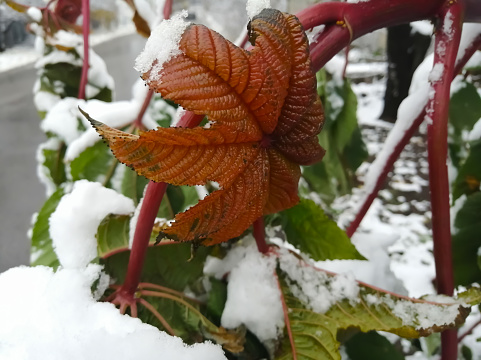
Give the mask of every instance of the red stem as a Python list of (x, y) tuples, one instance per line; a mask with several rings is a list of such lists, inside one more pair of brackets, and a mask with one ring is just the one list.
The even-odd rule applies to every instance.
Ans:
[(435, 95), (428, 101), (426, 108), (428, 119), (427, 133), (429, 172), (432, 214), (434, 249), (434, 255), (436, 263), (437, 285), (439, 293), (452, 295), (454, 287), (451, 252), (450, 215), (448, 171), (446, 163), (448, 155), (447, 139), (450, 91), (450, 86), (454, 73), (454, 68), (461, 35), (463, 11), (462, 0), (444, 9), (441, 15), (442, 21), (436, 33), (434, 61), (434, 71), (439, 67), (443, 68), (442, 77), (437, 79), (435, 74), (430, 84)]
[(311, 44), (311, 57), (313, 64), (313, 70), (318, 71), (329, 60), (353, 40), (368, 33), (378, 29), (399, 24), (433, 17), (442, 4), (443, 0), (426, 0), (422, 1), (416, 0), (373, 0), (365, 2), (353, 3), (329, 2), (316, 4), (299, 12), (297, 16), (306, 30), (321, 25), (327, 25), (316, 41)]
[(83, 25), (82, 29), (83, 37), (83, 63), (81, 76), (78, 95), (78, 99), (85, 99), (86, 93), (86, 87), (88, 79), (89, 57), (89, 42), (90, 20), (90, 13), (89, 0), (82, 0), (82, 7)]
[(173, 0), (165, 0), (164, 8), (163, 13), (164, 19), (169, 19), (171, 15), (172, 11)]
[(261, 215), (253, 224), (253, 233), (258, 249), (260, 253), (265, 254), (269, 251), (269, 247), (266, 242), (265, 237), (265, 227), (263, 218)]
[(145, 98), (140, 111), (136, 119), (133, 123), (135, 127), (139, 129), (143, 129), (145, 128), (142, 123), (143, 117), (151, 101), (154, 92), (153, 90), (149, 90)]
[(141, 207), (134, 235), (134, 238), (128, 264), (126, 279), (122, 286), (122, 290), (132, 295), (136, 292), (140, 280), (142, 269), (152, 230), (159, 207), (167, 186), (167, 183), (157, 183), (150, 181), (147, 186), (147, 188)]
[[(438, 293), (452, 295), (454, 290), (454, 286), (450, 224), (450, 212), (448, 171), (447, 167), (448, 149), (447, 143), (450, 91), (450, 86), (454, 73), (454, 68), (461, 35), (464, 6), (461, 0), (452, 5), (444, 7), (441, 11), (441, 22), (436, 32), (434, 57), (433, 78), (430, 82), (434, 95), (428, 102), (426, 109), (428, 118), (427, 139), (432, 217), (433, 235), (433, 248), (436, 271), (436, 278)], [(454, 329), (441, 334), (441, 360), (455, 360), (457, 356), (457, 333)], [(438, 79), (435, 70), (442, 66), (442, 76)]]

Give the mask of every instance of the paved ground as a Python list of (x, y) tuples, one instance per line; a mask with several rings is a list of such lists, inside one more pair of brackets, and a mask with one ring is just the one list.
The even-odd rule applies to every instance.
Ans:
[[(37, 181), (35, 154), (37, 146), (46, 139), (39, 127), (39, 119), (34, 108), (31, 90), (35, 80), (35, 71), (32, 65), (0, 74), (0, 272), (14, 266), (29, 263), (29, 252), (30, 244), (27, 235), (33, 213), (39, 210), (45, 198), (45, 191), (42, 185)], [(114, 77), (116, 84), (116, 99), (121, 100), (130, 99), (131, 86), (139, 75), (132, 67), (134, 59), (143, 48), (144, 40), (136, 35), (130, 35), (109, 41), (96, 47), (95, 51), (106, 61), (110, 74)]]

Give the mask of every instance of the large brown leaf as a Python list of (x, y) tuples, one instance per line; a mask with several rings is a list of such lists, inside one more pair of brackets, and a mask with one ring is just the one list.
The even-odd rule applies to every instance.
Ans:
[(165, 63), (159, 73), (146, 72), (142, 77), (151, 88), (196, 114), (205, 114), (211, 122), (210, 128), (160, 128), (137, 135), (127, 134), (92, 120), (97, 130), (108, 142), (114, 154), (118, 159), (149, 179), (179, 185), (197, 185), (212, 181), (217, 182), (221, 188), (185, 212), (177, 215), (173, 224), (164, 228), (162, 234), (168, 238), (181, 241), (193, 241), (207, 245), (221, 242), (240, 235), (260, 216), (289, 208), (298, 202), (297, 190), (300, 173), (299, 164), (308, 165), (319, 161), (325, 152), (318, 143), (317, 135), (323, 125), (323, 108), (316, 91), (316, 80), (310, 64), (308, 41), (300, 23), (295, 16), (266, 8), (250, 22), (251, 41), (256, 46), (249, 52), (237, 47), (217, 33), (201, 25), (190, 25), (182, 36), (179, 46), (181, 53)]

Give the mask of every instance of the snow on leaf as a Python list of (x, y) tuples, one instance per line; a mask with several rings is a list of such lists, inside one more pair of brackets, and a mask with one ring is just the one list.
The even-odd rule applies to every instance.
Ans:
[(287, 309), (286, 315), (292, 336), (292, 343), (288, 336), (284, 337), (281, 353), (277, 359), (299, 359), (316, 358), (341, 360), (337, 337), (338, 331), (355, 327), (364, 333), (373, 330), (390, 332), (404, 337), (413, 338), (427, 336), (433, 333), (456, 327), (463, 323), (470, 311), (468, 306), (480, 302), (481, 288), (472, 288), (466, 292), (458, 295), (458, 300), (448, 297), (436, 297), (423, 300), (413, 299), (387, 292), (348, 279), (344, 276), (337, 275), (320, 270), (282, 250), (279, 258), (280, 270), (278, 274), (284, 301)]
[(151, 180), (166, 182), (177, 185), (202, 185), (209, 181), (216, 181), (222, 187), (187, 211), (176, 216), (174, 224), (164, 228), (162, 235), (168, 238), (181, 241), (194, 241), (208, 246), (238, 236), (260, 216), (292, 207), (299, 201), (297, 189), (301, 166), (318, 162), (324, 153), (318, 142), (317, 136), (323, 124), (323, 108), (316, 91), (316, 79), (311, 67), (307, 37), (296, 17), (270, 9), (265, 9), (250, 22), (251, 40), (256, 46), (249, 52), (237, 47), (212, 30), (200, 25), (188, 25), (178, 45), (180, 53), (162, 64), (153, 61), (151, 70), (142, 75), (151, 88), (196, 114), (205, 114), (213, 124), (210, 128), (162, 128), (137, 135), (127, 134), (90, 119), (95, 128), (104, 138), (117, 158)]

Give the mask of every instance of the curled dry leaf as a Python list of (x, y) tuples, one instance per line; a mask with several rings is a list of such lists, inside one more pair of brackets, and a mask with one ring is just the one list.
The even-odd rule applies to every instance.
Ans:
[(151, 88), (196, 114), (205, 114), (213, 124), (208, 128), (161, 128), (135, 135), (125, 133), (95, 121), (90, 121), (107, 142), (117, 158), (151, 180), (178, 185), (200, 185), (213, 180), (220, 185), (219, 189), (185, 212), (177, 215), (172, 226), (164, 227), (162, 236), (181, 241), (192, 241), (206, 245), (216, 244), (240, 235), (260, 216), (292, 207), (299, 201), (297, 192), (301, 166), (318, 162), (324, 154), (317, 137), (323, 125), (323, 108), (316, 90), (316, 78), (311, 66), (308, 41), (300, 23), (295, 16), (266, 8), (250, 22), (251, 41), (255, 46), (250, 52), (237, 47), (217, 33), (201, 25), (190, 25), (183, 34), (179, 46), (180, 54), (167, 61), (158, 73), (148, 72), (142, 76)]

